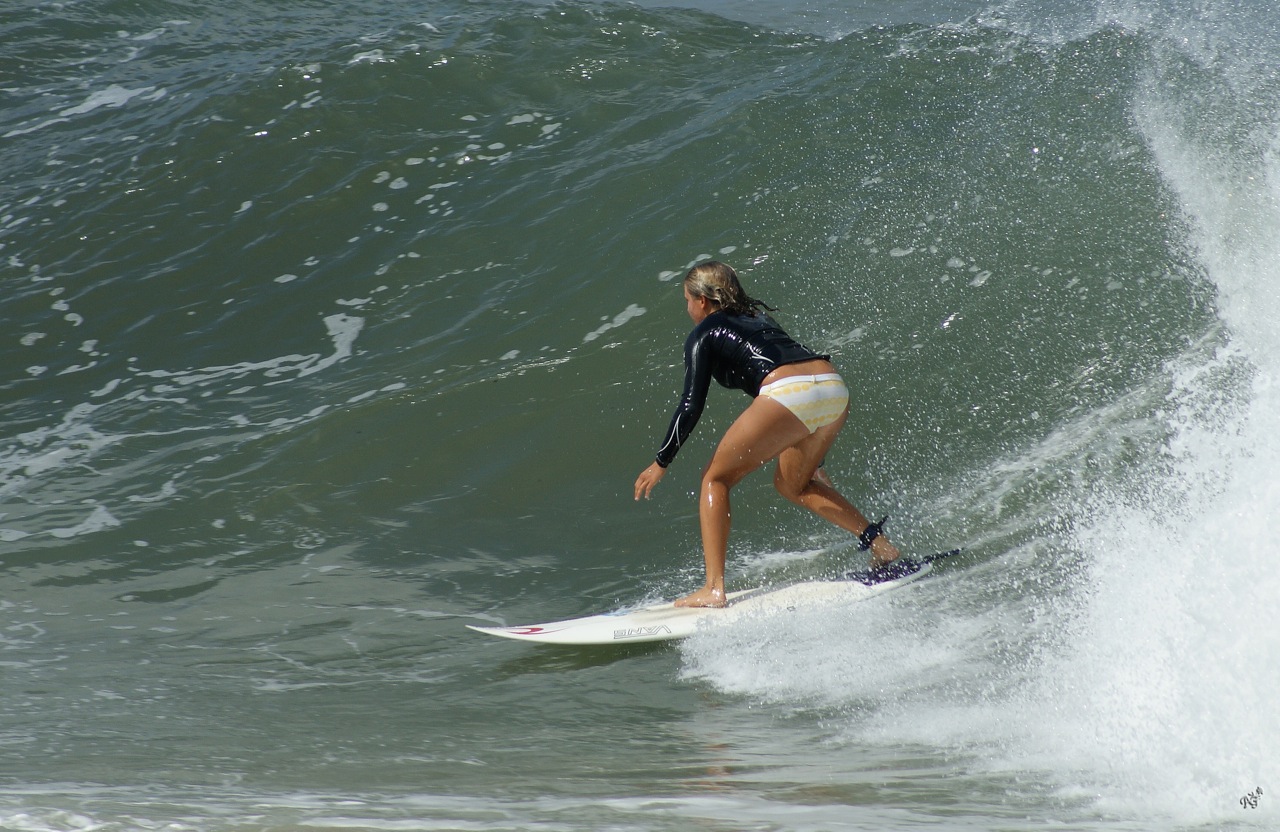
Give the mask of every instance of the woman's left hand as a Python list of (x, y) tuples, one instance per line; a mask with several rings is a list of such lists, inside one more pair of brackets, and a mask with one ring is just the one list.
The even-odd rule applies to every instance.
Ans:
[(635, 499), (639, 500), (642, 496), (648, 500), (653, 489), (666, 473), (666, 469), (654, 462), (641, 473), (635, 482)]

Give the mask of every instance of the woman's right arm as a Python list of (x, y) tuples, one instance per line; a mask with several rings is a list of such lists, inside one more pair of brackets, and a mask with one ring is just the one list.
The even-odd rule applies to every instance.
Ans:
[(698, 326), (690, 335), (685, 344), (685, 379), (680, 401), (673, 415), (664, 440), (656, 455), (655, 464), (664, 469), (673, 461), (677, 453), (694, 429), (704, 409), (712, 375), (711, 360), (712, 356), (706, 330)]

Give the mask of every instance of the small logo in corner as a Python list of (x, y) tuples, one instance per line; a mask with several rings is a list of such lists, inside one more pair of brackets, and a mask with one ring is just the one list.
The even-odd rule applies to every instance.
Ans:
[(1257, 809), (1262, 795), (1263, 795), (1262, 787), (1258, 787), (1254, 790), (1243, 797), (1239, 801), (1243, 809)]

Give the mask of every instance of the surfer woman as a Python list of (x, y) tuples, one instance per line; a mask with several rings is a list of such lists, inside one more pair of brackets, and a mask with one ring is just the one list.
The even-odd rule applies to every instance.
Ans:
[(727, 543), (731, 523), (730, 490), (750, 473), (776, 457), (775, 486), (783, 496), (858, 536), (863, 549), (871, 549), (872, 567), (885, 565), (900, 556), (898, 550), (884, 537), (880, 524), (870, 522), (838, 492), (819, 468), (849, 414), (848, 390), (828, 358), (797, 344), (765, 313), (773, 308), (747, 295), (733, 269), (724, 263), (709, 260), (691, 268), (682, 282), (689, 315), (695, 325), (685, 344), (685, 378), (682, 396), (655, 460), (635, 481), (635, 499), (648, 498), (700, 418), (712, 378), (725, 387), (743, 390), (754, 400), (728, 429), (703, 473), (698, 505), (707, 581), (701, 589), (676, 601), (676, 606), (725, 606), (724, 577)]

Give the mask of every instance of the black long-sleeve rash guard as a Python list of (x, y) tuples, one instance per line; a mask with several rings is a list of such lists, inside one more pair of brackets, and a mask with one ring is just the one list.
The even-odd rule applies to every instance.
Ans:
[(692, 432), (703, 411), (712, 377), (723, 387), (742, 390), (753, 397), (758, 395), (761, 382), (774, 369), (783, 365), (817, 359), (829, 359), (828, 355), (817, 354), (795, 341), (770, 317), (762, 312), (750, 315), (735, 315), (720, 311), (710, 315), (693, 329), (684, 346), (685, 376), (682, 395), (655, 461), (662, 467), (667, 467)]

